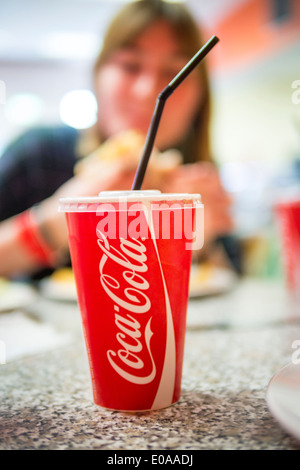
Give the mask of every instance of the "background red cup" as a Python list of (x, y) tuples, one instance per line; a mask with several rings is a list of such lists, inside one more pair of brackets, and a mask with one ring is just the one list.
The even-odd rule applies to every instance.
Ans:
[(275, 209), (277, 216), (278, 224), (281, 237), (282, 251), (287, 288), (293, 293), (300, 293), (300, 197), (296, 199), (284, 200), (276, 203)]

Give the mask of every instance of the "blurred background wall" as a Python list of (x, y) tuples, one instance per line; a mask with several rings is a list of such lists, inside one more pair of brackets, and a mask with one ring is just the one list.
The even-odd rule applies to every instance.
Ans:
[(290, 191), (299, 190), (300, 184), (300, 14), (300, 2), (296, 0), (248, 0), (237, 2), (229, 14), (219, 19), (212, 28), (222, 40), (214, 55), (211, 55), (211, 70), (213, 78), (214, 117), (212, 127), (212, 139), (214, 152), (219, 163), (224, 184), (233, 196), (237, 232), (244, 241), (246, 254), (246, 270), (251, 274), (270, 276), (281, 275), (281, 264), (278, 231), (273, 209), (276, 199)]
[[(300, 155), (300, 0), (185, 0), (186, 4), (195, 15), (205, 32), (205, 39), (216, 33), (221, 41), (207, 59), (211, 74), (213, 97), (213, 117), (211, 131), (214, 154), (225, 186), (232, 195), (237, 234), (244, 240), (249, 254), (248, 272), (271, 275), (277, 272), (276, 261), (278, 257), (272, 207), (278, 191), (297, 184), (297, 175), (290, 167)], [(92, 124), (96, 110), (92, 92), (91, 71), (94, 59), (101, 45), (101, 40), (109, 20), (125, 2), (116, 0), (11, 0), (0, 4), (0, 156), (9, 141), (31, 126), (64, 122), (79, 128), (87, 127)]]

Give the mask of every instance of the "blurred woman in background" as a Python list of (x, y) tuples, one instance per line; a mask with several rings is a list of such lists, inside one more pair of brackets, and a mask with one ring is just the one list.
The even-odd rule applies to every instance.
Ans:
[[(100, 54), (95, 63), (94, 74), (95, 92), (98, 104), (98, 119), (95, 126), (83, 134), (67, 127), (31, 130), (9, 146), (0, 160), (0, 262), (0, 275), (9, 277), (27, 275), (39, 276), (68, 262), (68, 242), (64, 215), (57, 212), (59, 197), (78, 196), (95, 196), (102, 190), (130, 190), (136, 169), (125, 153), (119, 160), (96, 170), (95, 161), (86, 157), (108, 139), (122, 132), (133, 129), (146, 135), (158, 95), (162, 90), (203, 44), (198, 26), (186, 8), (181, 4), (173, 4), (162, 1), (141, 0), (129, 4), (122, 9), (109, 26)], [(209, 143), (210, 97), (206, 68), (203, 62), (185, 80), (167, 101), (154, 146), (161, 152), (174, 147), (182, 154), (183, 164), (171, 169), (158, 186), (154, 168), (149, 169), (143, 190), (154, 187), (164, 192), (180, 192), (201, 193), (205, 207), (205, 250), (207, 254), (213, 251), (216, 241), (231, 231), (230, 201), (221, 184), (216, 167), (213, 163)], [(93, 165), (88, 178), (78, 171), (74, 176), (74, 169), (80, 157), (85, 159), (85, 165)], [(235, 253), (227, 258), (235, 265)], [(226, 248), (223, 237), (222, 246)]]

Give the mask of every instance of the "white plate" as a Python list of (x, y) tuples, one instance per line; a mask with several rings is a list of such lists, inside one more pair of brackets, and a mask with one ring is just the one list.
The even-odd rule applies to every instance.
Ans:
[[(237, 277), (235, 273), (231, 270), (210, 265), (202, 265), (192, 266), (190, 280), (190, 284), (189, 295), (191, 298), (218, 294), (229, 291), (236, 283)], [(43, 296), (54, 300), (77, 301), (77, 297), (75, 281), (72, 277), (72, 270), (69, 268), (63, 268), (48, 278), (44, 279), (40, 282), (40, 291)]]
[(64, 301), (77, 302), (77, 295), (75, 282), (71, 268), (64, 268), (59, 270), (49, 277), (44, 279), (40, 282), (40, 293), (45, 297), (52, 300)]
[(4, 312), (23, 308), (34, 302), (37, 296), (37, 294), (33, 287), (25, 283), (19, 282), (12, 282), (5, 279), (0, 278), (0, 312)]
[(284, 367), (279, 372), (275, 374), (269, 383), (266, 397), (268, 406), (271, 412), (284, 429), (298, 439), (300, 439), (300, 364), (295, 364), (291, 363)]
[(198, 265), (192, 265), (190, 279), (189, 294), (190, 298), (197, 297), (220, 294), (229, 291), (236, 284), (237, 276), (232, 270), (215, 266), (211, 264), (200, 264)]

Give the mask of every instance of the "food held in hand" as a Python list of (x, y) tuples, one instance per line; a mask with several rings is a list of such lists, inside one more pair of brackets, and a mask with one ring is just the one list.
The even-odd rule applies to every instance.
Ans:
[[(128, 169), (136, 170), (145, 144), (145, 135), (138, 131), (134, 130), (128, 130), (112, 137), (108, 139), (93, 152), (88, 156), (79, 161), (75, 167), (75, 174), (87, 177), (92, 176), (95, 171), (99, 171), (99, 165), (110, 165), (121, 160)], [(157, 185), (165, 174), (169, 171), (175, 168), (182, 163), (182, 159), (181, 155), (177, 150), (173, 149), (164, 152), (160, 152), (154, 148), (149, 164), (149, 173), (152, 169), (152, 181), (154, 177)]]

